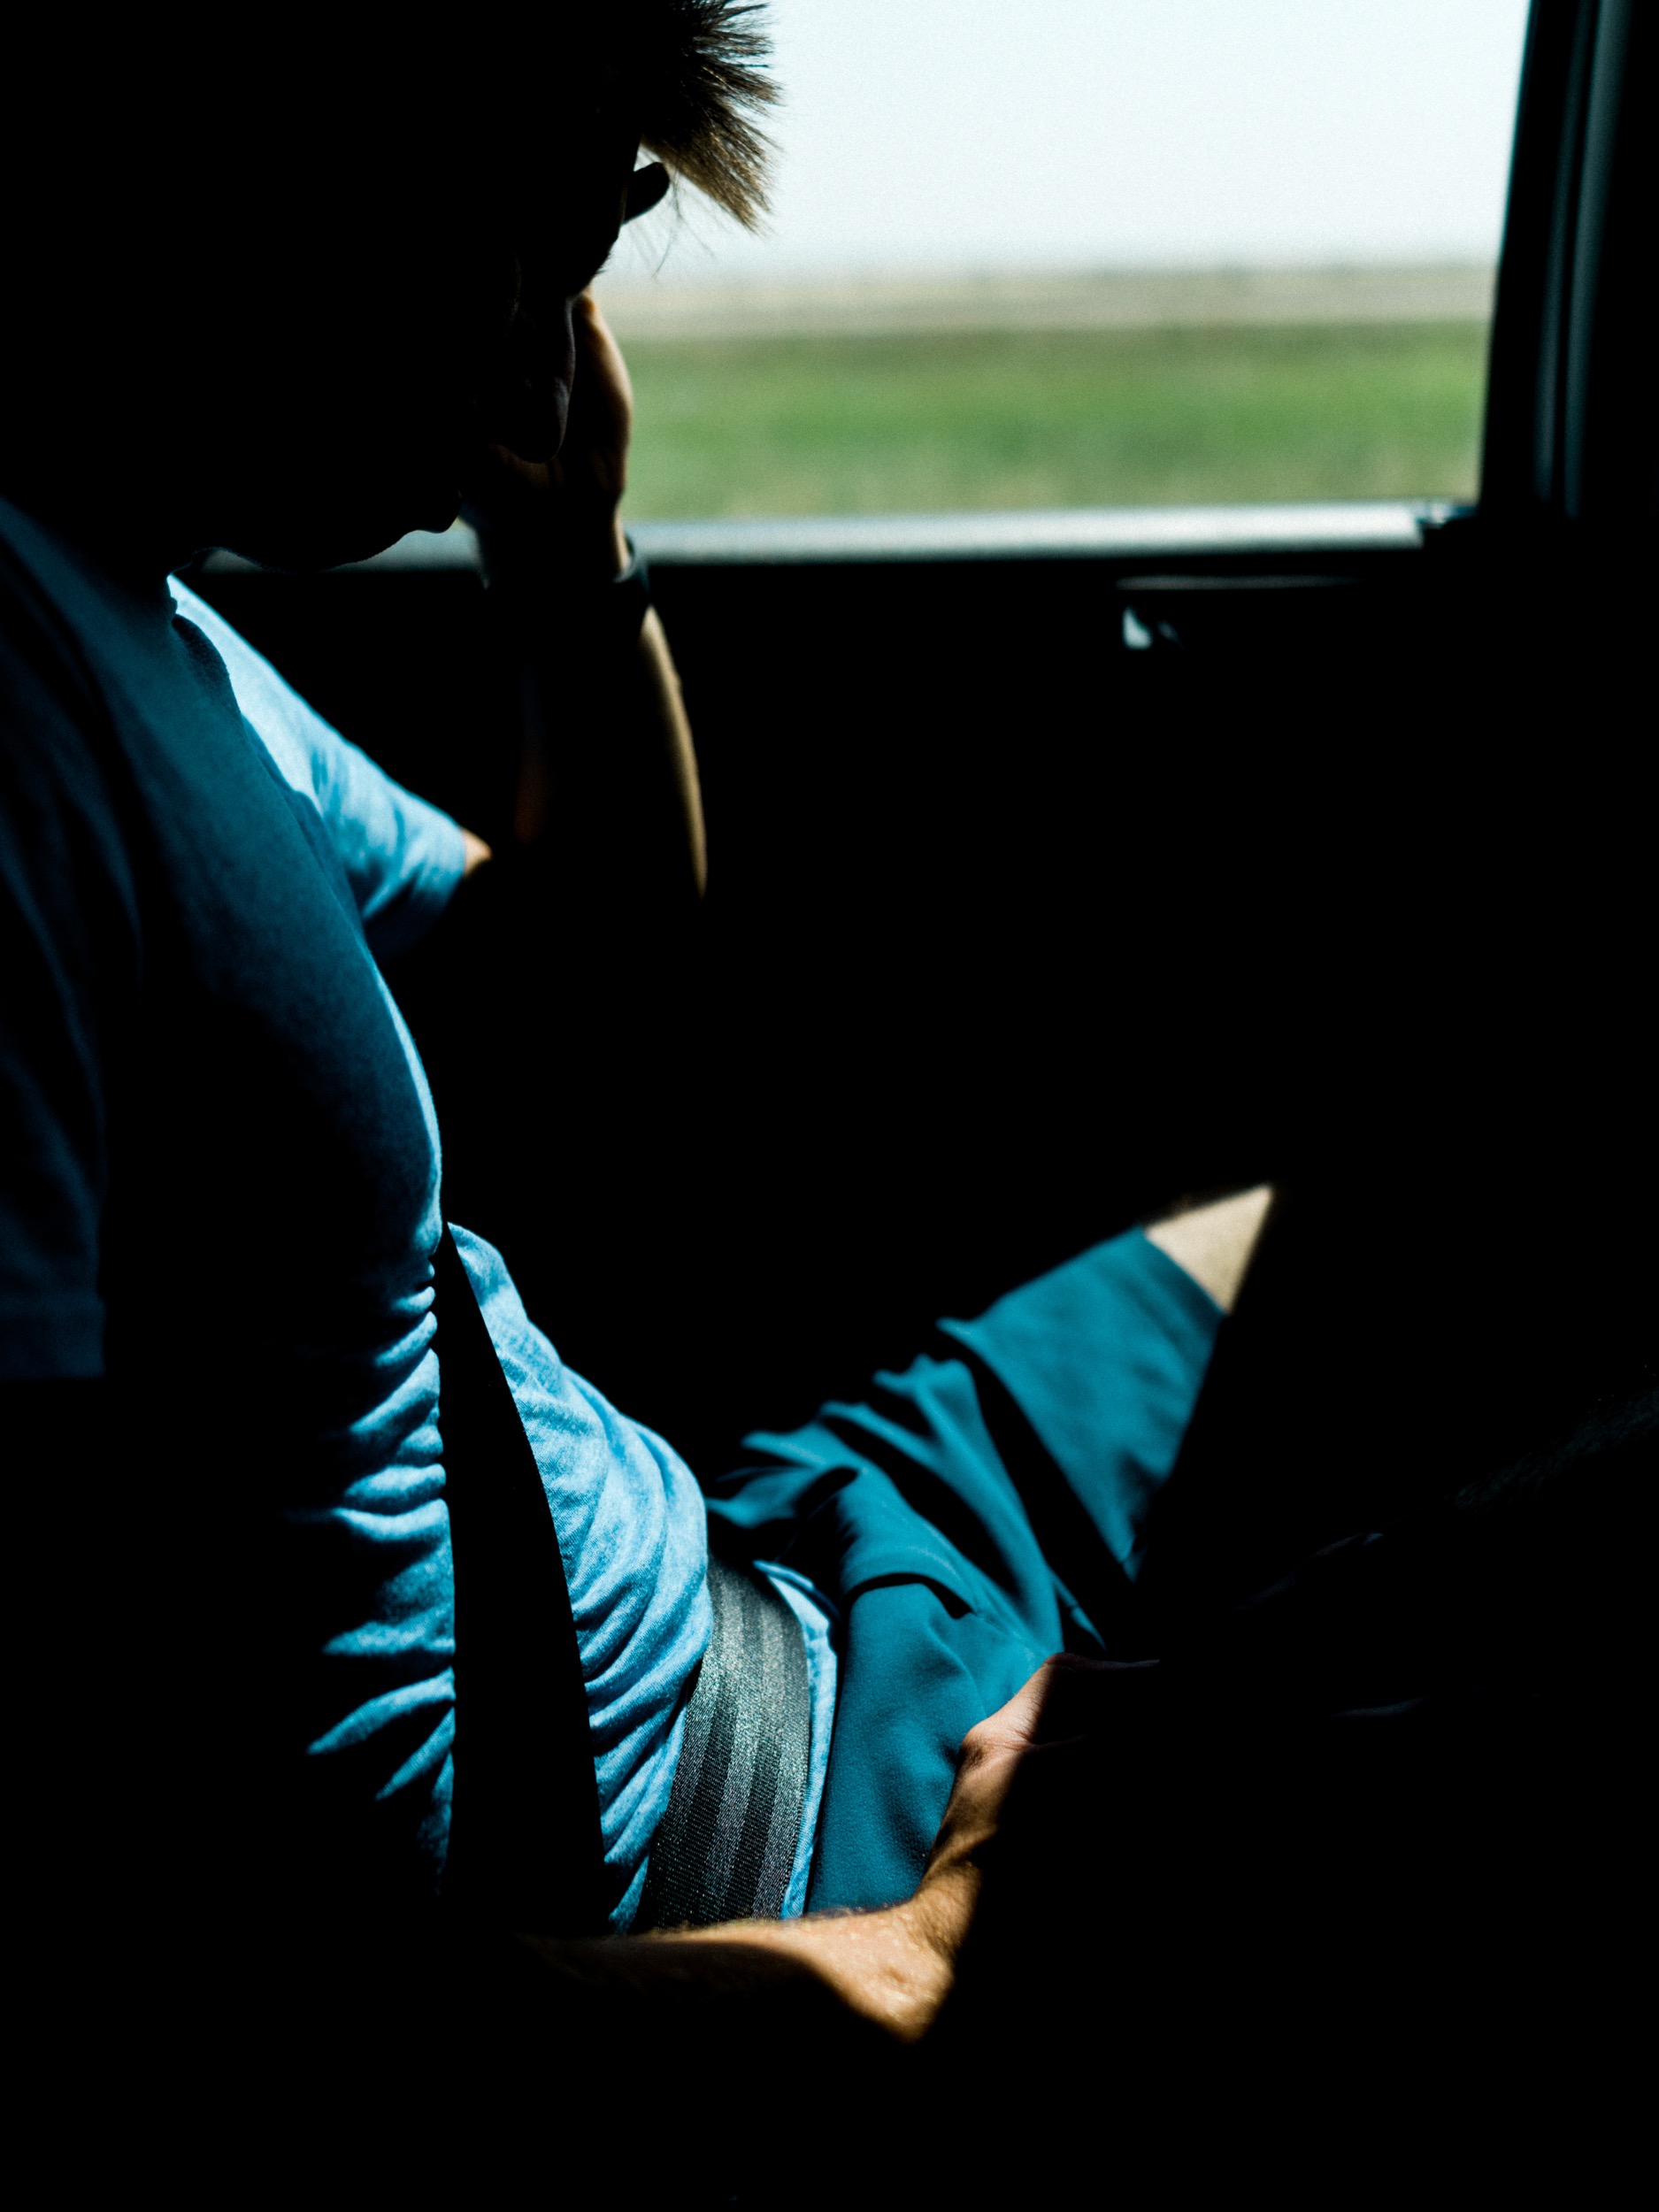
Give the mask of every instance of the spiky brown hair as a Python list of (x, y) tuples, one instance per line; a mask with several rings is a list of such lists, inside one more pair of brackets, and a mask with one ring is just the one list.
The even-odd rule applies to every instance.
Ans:
[(778, 87), (764, 68), (772, 53), (764, 6), (756, 0), (612, 0), (595, 23), (611, 71), (625, 83), (641, 120), (641, 143), (672, 172), (749, 227), (765, 213), (767, 174), (773, 147), (759, 127), (759, 118), (779, 97)]

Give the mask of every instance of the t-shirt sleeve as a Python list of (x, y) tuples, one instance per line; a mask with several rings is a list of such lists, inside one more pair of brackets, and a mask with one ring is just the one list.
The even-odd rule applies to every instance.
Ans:
[(441, 915), (465, 872), (465, 855), (460, 829), (448, 815), (400, 786), (323, 719), (221, 616), (175, 579), (169, 586), (180, 612), (204, 634), (224, 660), (239, 707), (292, 788), (311, 796), (319, 810), (356, 900), (371, 948), (379, 958), (391, 957), (414, 945)]
[(104, 1310), (99, 1286), (104, 1210), (108, 1183), (107, 1099), (137, 1008), (140, 971), (137, 904), (125, 840), (89, 729), (101, 711), (35, 636), (14, 635), (0, 619), (0, 1381), (73, 1380), (103, 1373)]

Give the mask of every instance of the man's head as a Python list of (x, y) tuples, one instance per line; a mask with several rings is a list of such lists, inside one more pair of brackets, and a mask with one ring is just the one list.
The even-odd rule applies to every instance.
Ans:
[(10, 58), (13, 86), (29, 85), (35, 128), (11, 138), (3, 157), (12, 214), (1, 251), (12, 325), (0, 488), (84, 533), (171, 560), (209, 542), (286, 565), (316, 565), (368, 554), (411, 527), (447, 525), (479, 455), (492, 442), (542, 459), (558, 444), (572, 370), (569, 306), (608, 255), (620, 223), (659, 198), (670, 178), (659, 165), (636, 169), (641, 147), (746, 222), (760, 212), (765, 151), (753, 119), (771, 95), (757, 10), (726, 0), (567, 0), (526, 19), (488, 4), (465, 11), (442, 44), (404, 19), (300, 9), (268, 19), (241, 18), (234, 57), (221, 50), (223, 17), (171, 16), (165, 50), (130, 29), (86, 52), (53, 31)]

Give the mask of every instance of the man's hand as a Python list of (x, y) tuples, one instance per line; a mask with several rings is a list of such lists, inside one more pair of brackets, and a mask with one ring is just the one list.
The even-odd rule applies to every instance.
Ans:
[(564, 440), (557, 456), (546, 462), (526, 462), (503, 446), (490, 447), (468, 489), (468, 503), (481, 526), (487, 553), (502, 564), (554, 569), (571, 581), (603, 583), (619, 574), (628, 557), (618, 512), (626, 488), (634, 416), (632, 391), (624, 358), (590, 292), (584, 292), (571, 306), (576, 361)]
[[(984, 1880), (984, 1853), (1001, 1826), (1010, 1792), (1024, 1763), (1086, 1738), (1108, 1718), (1113, 1686), (1124, 1673), (1141, 1673), (1151, 1663), (1095, 1663), (1073, 1655), (1057, 1655), (1044, 1663), (1011, 1700), (969, 1732), (961, 1747), (956, 1778), (918, 1893), (901, 1909), (943, 1964), (944, 1975), (932, 2009), (935, 2014), (954, 1977), (955, 1962), (970, 1929)], [(918, 2034), (931, 2022), (931, 2013), (913, 2032)]]
[(782, 1922), (755, 1922), (623, 1940), (635, 1957), (672, 1946), (681, 1957), (699, 1945), (718, 1946), (724, 1962), (744, 1946), (794, 1959), (829, 1985), (850, 2010), (874, 2023), (900, 2042), (915, 2042), (931, 2027), (953, 1985), (957, 1957), (969, 1932), (983, 1880), (983, 1851), (997, 1832), (1010, 1788), (1024, 1760), (1086, 1734), (1100, 1715), (1104, 1683), (1125, 1669), (1062, 1655), (1046, 1662), (1010, 1701), (969, 1732), (962, 1746), (956, 1778), (921, 1884), (913, 1898), (885, 1910)]
[(1046, 1662), (1010, 1701), (969, 1732), (961, 1747), (956, 1780), (914, 1905), (926, 1901), (929, 1916), (965, 1933), (983, 1878), (982, 1853), (997, 1832), (1009, 1793), (1020, 1766), (1030, 1754), (1086, 1734), (1092, 1719), (1093, 1693), (1101, 1678), (1120, 1670), (1068, 1655), (1058, 1655)]

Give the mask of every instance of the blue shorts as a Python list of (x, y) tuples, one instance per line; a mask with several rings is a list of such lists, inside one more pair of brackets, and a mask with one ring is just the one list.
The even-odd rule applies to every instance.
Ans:
[(810, 1909), (887, 1904), (914, 1890), (948, 1796), (963, 1735), (1011, 1695), (1048, 1655), (1064, 1648), (1104, 1655), (1139, 1569), (1148, 1506), (1174, 1465), (1223, 1318), (1208, 1293), (1137, 1230), (1101, 1245), (1003, 1297), (974, 1321), (941, 1321), (933, 1345), (902, 1374), (878, 1373), (864, 1402), (826, 1404), (802, 1428), (747, 1438), (753, 1462), (710, 1486), (710, 1537), (719, 1549), (782, 1563), (810, 1579), (839, 1612), (838, 1690), (808, 1897)]

